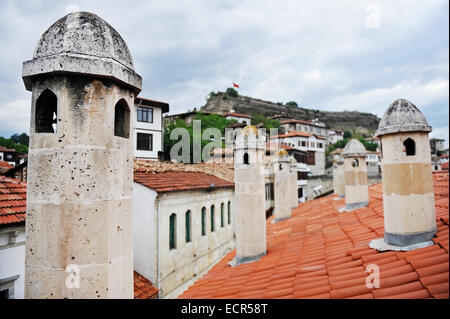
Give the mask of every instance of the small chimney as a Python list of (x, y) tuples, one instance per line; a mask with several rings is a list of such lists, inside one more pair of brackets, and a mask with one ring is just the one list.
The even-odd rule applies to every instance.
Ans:
[(281, 148), (276, 152), (275, 157), (272, 163), (273, 167), (274, 179), (274, 211), (273, 213), (275, 218), (274, 223), (285, 219), (290, 218), (291, 214), (292, 198), (290, 191), (291, 185), (290, 162), (288, 154), (285, 149)]
[(402, 250), (408, 250), (434, 244), (431, 240), (434, 236), (436, 231), (435, 207), (434, 192), (431, 165), (430, 146), (428, 133), (432, 130), (426, 119), (413, 103), (404, 99), (398, 99), (392, 103), (385, 113), (379, 124), (376, 134), (381, 139), (382, 163), (383, 202), (384, 210), (384, 243), (378, 243), (399, 247), (403, 247)]
[(340, 160), (333, 164), (333, 183), (334, 193), (338, 195), (338, 198), (344, 198), (345, 196), (345, 190), (344, 169), (344, 160)]
[(345, 197), (346, 203), (345, 210), (348, 211), (368, 206), (368, 187), (367, 178), (366, 155), (366, 151), (362, 143), (355, 139), (351, 139), (346, 145), (342, 154), (344, 158), (344, 169), (345, 191)]
[(266, 230), (265, 207), (265, 183), (264, 168), (265, 142), (264, 137), (260, 134), (255, 126), (250, 125), (245, 127), (236, 137), (234, 158), (235, 176), (235, 204), (236, 220), (235, 224), (236, 242), (236, 264), (246, 263), (254, 261), (266, 254)]
[(289, 192), (291, 195), (292, 204), (291, 208), (294, 209), (298, 207), (298, 184), (297, 186), (298, 176), (297, 163), (296, 159), (292, 156), (290, 156), (290, 181)]

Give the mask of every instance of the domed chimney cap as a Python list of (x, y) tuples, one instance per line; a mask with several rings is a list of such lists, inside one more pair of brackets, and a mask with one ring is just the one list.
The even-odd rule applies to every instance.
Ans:
[(362, 143), (359, 141), (355, 139), (351, 139), (346, 145), (342, 153), (343, 158), (344, 157), (349, 157), (366, 156), (366, 150)]
[(389, 107), (383, 116), (380, 122), (377, 130), (375, 136), (379, 136), (401, 132), (409, 132), (416, 131), (431, 132), (432, 128), (427, 122), (426, 118), (414, 104), (405, 99), (396, 99)]
[(31, 91), (31, 77), (42, 74), (65, 73), (83, 74), (110, 78), (116, 80), (132, 88), (137, 94), (142, 88), (142, 79), (135, 71), (132, 57), (125, 42), (117, 31), (105, 21), (95, 14), (87, 12), (76, 12), (67, 15), (57, 21), (43, 33), (36, 47), (32, 60), (24, 62), (22, 75), (26, 89)]

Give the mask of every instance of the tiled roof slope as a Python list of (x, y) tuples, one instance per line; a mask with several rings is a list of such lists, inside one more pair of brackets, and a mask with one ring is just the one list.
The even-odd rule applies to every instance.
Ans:
[(150, 188), (160, 193), (178, 191), (198, 189), (207, 189), (214, 185), (214, 188), (233, 187), (234, 183), (225, 180), (212, 175), (198, 172), (190, 172), (172, 171), (157, 173), (136, 171), (138, 172), (134, 172), (134, 181), (140, 184)]
[(155, 299), (158, 292), (158, 289), (152, 285), (153, 284), (144, 277), (135, 271), (134, 272), (134, 299)]
[(26, 183), (24, 183), (15, 179), (2, 176), (0, 176), (0, 225), (7, 225), (25, 222), (26, 204)]
[[(382, 195), (382, 184), (369, 186), (370, 199), (369, 206), (349, 212), (339, 213), (338, 209), (346, 205), (343, 199), (336, 200), (336, 195), (321, 198), (301, 204), (294, 210), (291, 219), (272, 224), (273, 215), (267, 221), (267, 242), (268, 254), (258, 261), (231, 268), (228, 264), (235, 256), (235, 250), (231, 252), (206, 274), (182, 294), (179, 298), (308, 298), (324, 299), (331, 298), (449, 298), (449, 224), (449, 197), (448, 172), (433, 173), (436, 205), (437, 237), (433, 239), (436, 245), (408, 252), (379, 252), (368, 247), (369, 240), (382, 237), (384, 229)], [(380, 270), (380, 288), (368, 289), (365, 284), (368, 273), (365, 268), (370, 264), (377, 264)]]

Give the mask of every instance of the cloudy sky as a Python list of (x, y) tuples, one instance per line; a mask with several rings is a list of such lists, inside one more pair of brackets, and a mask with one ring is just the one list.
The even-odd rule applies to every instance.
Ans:
[(240, 85), (239, 93), (276, 102), (296, 101), (303, 107), (326, 110), (354, 110), (373, 113), (381, 117), (391, 102), (400, 97), (409, 99), (421, 109), (433, 127), (432, 136), (448, 138), (449, 120), (449, 0), (343, 1), (258, 0), (200, 1), (176, 0), (130, 1), (0, 1), (0, 136), (29, 131), (30, 101), (31, 94), (25, 90), (21, 77), (22, 62), (31, 58), (40, 35), (53, 23), (68, 12), (80, 10), (96, 13), (108, 22), (122, 35), (133, 55), (136, 70), (143, 78), (143, 90), (140, 96), (167, 101), (173, 114), (204, 105), (207, 94), (211, 91), (223, 91), (235, 81)]

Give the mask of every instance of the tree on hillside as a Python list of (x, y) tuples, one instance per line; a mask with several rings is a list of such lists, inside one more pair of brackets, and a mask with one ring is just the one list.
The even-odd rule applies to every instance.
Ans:
[(238, 92), (233, 88), (229, 88), (226, 90), (226, 94), (229, 96), (234, 97), (238, 97)]
[(345, 132), (344, 130), (344, 136), (343, 134), (344, 139), (348, 139), (348, 138), (352, 137), (352, 133), (350, 131), (346, 130)]
[(260, 114), (254, 114), (253, 116), (252, 123), (253, 125), (262, 124), (265, 129), (269, 130), (272, 128), (276, 128), (280, 129), (281, 127), (280, 122), (277, 120), (271, 119), (264, 116)]
[(291, 106), (298, 107), (298, 106), (297, 102), (293, 101), (290, 101), (286, 103), (287, 106)]

